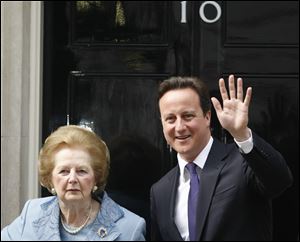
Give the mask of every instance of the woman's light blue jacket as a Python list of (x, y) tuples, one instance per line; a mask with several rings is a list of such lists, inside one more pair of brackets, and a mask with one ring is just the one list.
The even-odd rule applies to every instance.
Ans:
[[(58, 200), (56, 196), (34, 199), (27, 201), (20, 216), (15, 219), (12, 223), (1, 230), (1, 241), (14, 240), (27, 240), (60, 241), (59, 223), (60, 211)], [(92, 228), (86, 235), (86, 240), (91, 241), (141, 241), (145, 240), (145, 232), (146, 225), (144, 219), (117, 204), (104, 192), (100, 211), (97, 216)]]

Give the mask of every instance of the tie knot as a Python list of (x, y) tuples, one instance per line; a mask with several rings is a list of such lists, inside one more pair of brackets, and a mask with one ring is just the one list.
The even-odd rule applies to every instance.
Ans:
[(187, 164), (186, 167), (188, 170), (190, 174), (191, 175), (196, 175), (197, 174), (196, 169), (197, 165), (195, 163), (191, 162)]

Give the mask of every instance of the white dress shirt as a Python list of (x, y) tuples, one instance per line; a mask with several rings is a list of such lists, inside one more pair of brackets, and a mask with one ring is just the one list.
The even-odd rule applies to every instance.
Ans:
[[(179, 154), (177, 154), (178, 162), (180, 171), (179, 184), (177, 191), (176, 199), (175, 212), (175, 223), (184, 241), (189, 241), (188, 217), (188, 197), (190, 186), (190, 177), (189, 173), (185, 167), (189, 163), (182, 159)], [(193, 162), (197, 165), (197, 172), (199, 177), (200, 168), (203, 169), (213, 142), (213, 138), (211, 136), (208, 143), (205, 147), (199, 154)]]

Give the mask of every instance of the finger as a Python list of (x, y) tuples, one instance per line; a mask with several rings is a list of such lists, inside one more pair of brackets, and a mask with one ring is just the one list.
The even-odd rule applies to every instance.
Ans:
[(252, 87), (248, 87), (246, 93), (245, 99), (244, 102), (247, 107), (249, 107), (250, 101), (251, 101), (252, 91)]
[(224, 100), (228, 100), (228, 96), (227, 91), (225, 86), (225, 82), (223, 78), (220, 78), (219, 81), (219, 87), (221, 96), (223, 100), (224, 102)]
[(243, 102), (243, 82), (242, 78), (238, 78), (237, 81), (237, 99), (238, 99)]
[(217, 113), (222, 112), (222, 107), (220, 103), (216, 98), (212, 97), (211, 100), (214, 107)]
[(229, 86), (229, 90), (230, 98), (233, 99), (231, 98), (236, 98), (236, 93), (234, 81), (234, 75), (230, 75), (228, 79)]

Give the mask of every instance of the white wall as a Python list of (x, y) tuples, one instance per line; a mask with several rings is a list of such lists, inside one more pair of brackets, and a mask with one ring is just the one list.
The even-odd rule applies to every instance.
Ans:
[(41, 108), (42, 60), (42, 28), (43, 24), (42, 17), (42, 2), (26, 1), (1, 1), (1, 229), (18, 216), (26, 200), (30, 198), (34, 198), (39, 196), (40, 190), (37, 171), (37, 161), (38, 153), (41, 143), (41, 119), (42, 115)]

